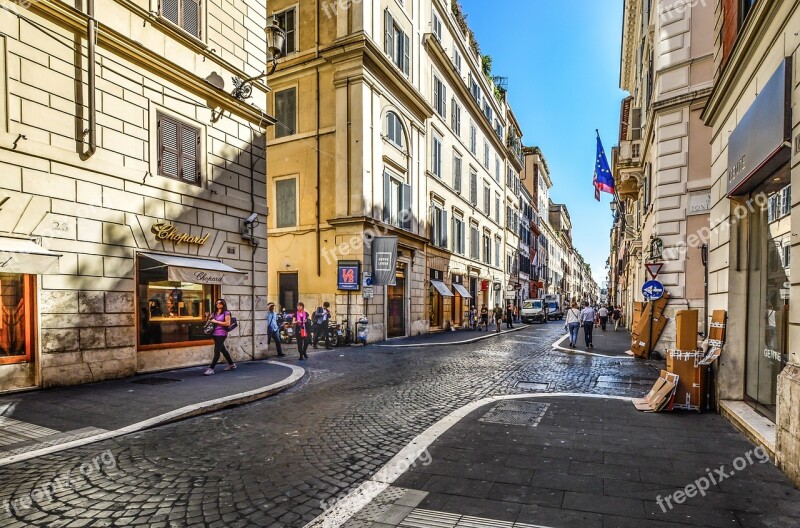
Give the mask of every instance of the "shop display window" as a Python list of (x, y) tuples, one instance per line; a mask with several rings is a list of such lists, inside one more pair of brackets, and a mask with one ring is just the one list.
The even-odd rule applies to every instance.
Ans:
[(202, 332), (206, 317), (211, 310), (214, 299), (219, 296), (219, 287), (215, 286), (170, 280), (167, 277), (167, 267), (159, 265), (151, 259), (140, 258), (138, 272), (137, 296), (139, 323), (139, 349), (164, 348), (182, 346), (191, 346), (210, 341), (210, 337)]
[(0, 364), (22, 363), (31, 361), (34, 344), (33, 332), (34, 328), (33, 319), (35, 312), (34, 302), (35, 282), (35, 276), (31, 275), (0, 273)]

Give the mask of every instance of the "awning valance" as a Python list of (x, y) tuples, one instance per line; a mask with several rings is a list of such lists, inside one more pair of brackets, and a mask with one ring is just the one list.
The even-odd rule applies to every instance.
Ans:
[(458, 294), (463, 298), (469, 299), (473, 298), (469, 292), (462, 284), (455, 283), (454, 282), (453, 287)]
[(151, 267), (150, 263), (142, 262), (142, 269), (167, 266), (168, 281), (179, 281), (199, 284), (242, 285), (247, 278), (247, 273), (234, 268), (216, 260), (212, 260), (194, 257), (146, 253), (139, 253), (140, 257), (154, 261)]
[(454, 297), (454, 295), (442, 281), (435, 280), (431, 280), (431, 283), (442, 296), (447, 297)]
[(59, 274), (58, 260), (61, 254), (53, 252), (37, 244), (29, 239), (24, 239), (0, 237), (0, 272), (7, 273), (36, 274)]

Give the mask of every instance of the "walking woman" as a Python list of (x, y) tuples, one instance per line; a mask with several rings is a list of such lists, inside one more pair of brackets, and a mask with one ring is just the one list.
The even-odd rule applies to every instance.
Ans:
[(570, 308), (567, 312), (566, 317), (566, 325), (568, 329), (570, 341), (570, 347), (575, 348), (577, 342), (579, 329), (581, 325), (580, 320), (580, 313), (577, 302), (573, 301)]
[(308, 359), (307, 352), (306, 352), (310, 342), (311, 327), (310, 316), (304, 309), (304, 303), (298, 302), (295, 316), (295, 320), (298, 352), (301, 360)]
[(214, 341), (214, 354), (212, 362), (210, 366), (204, 373), (204, 375), (212, 375), (215, 373), (214, 369), (220, 358), (220, 353), (225, 359), (228, 365), (223, 369), (227, 371), (236, 369), (236, 365), (233, 361), (224, 343), (227, 337), (229, 327), (231, 323), (231, 313), (227, 310), (227, 305), (224, 299), (218, 299), (216, 302), (216, 308), (214, 313), (210, 316), (210, 320), (214, 325), (214, 329), (211, 335)]

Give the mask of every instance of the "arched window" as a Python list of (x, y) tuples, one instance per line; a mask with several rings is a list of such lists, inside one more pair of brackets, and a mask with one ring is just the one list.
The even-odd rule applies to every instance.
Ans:
[(387, 113), (386, 121), (387, 123), (387, 138), (400, 148), (403, 148), (403, 128), (402, 123), (398, 115), (391, 111)]

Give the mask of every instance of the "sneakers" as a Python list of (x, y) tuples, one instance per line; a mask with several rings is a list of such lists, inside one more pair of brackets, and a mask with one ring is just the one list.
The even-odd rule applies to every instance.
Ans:
[(224, 371), (228, 371), (235, 370), (237, 367), (235, 363), (229, 365), (224, 368)]
[(214, 369), (210, 368), (209, 368), (204, 371), (203, 375), (207, 376), (212, 375), (215, 373)]

